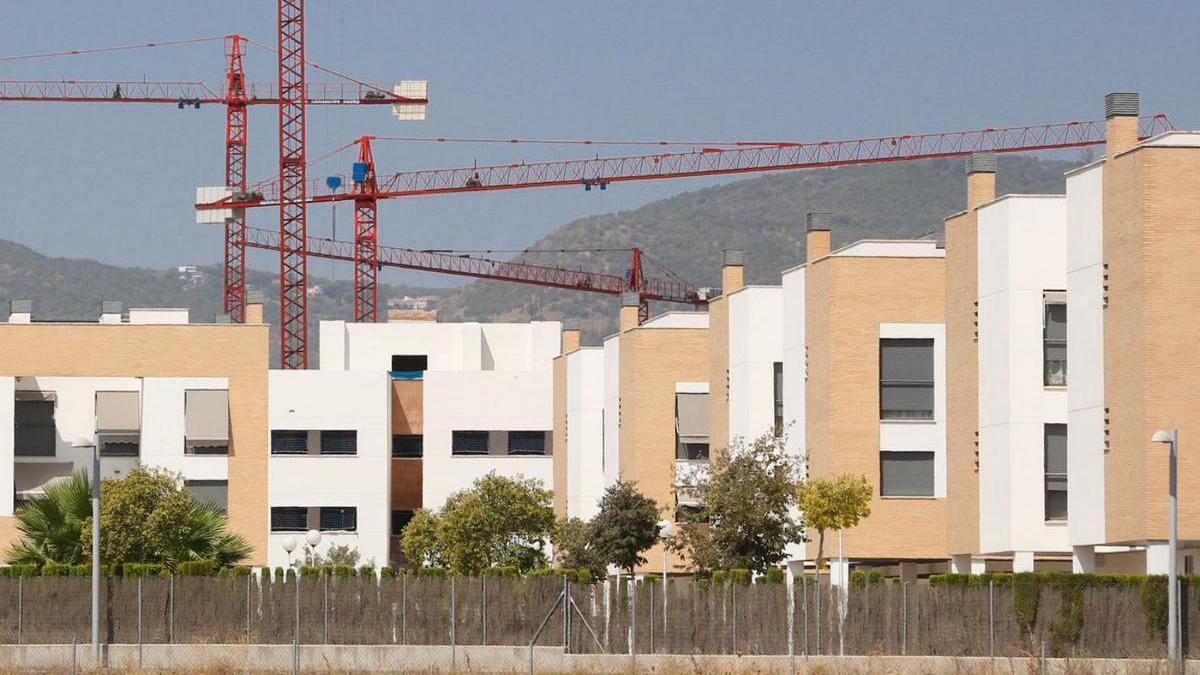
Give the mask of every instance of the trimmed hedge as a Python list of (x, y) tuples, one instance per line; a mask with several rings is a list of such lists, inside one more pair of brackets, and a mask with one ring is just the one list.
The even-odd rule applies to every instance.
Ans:
[(766, 570), (765, 574), (761, 579), (764, 583), (773, 584), (784, 584), (786, 580), (786, 573), (784, 569), (778, 568), (771, 568)]
[(202, 560), (186, 561), (177, 563), (175, 572), (179, 576), (213, 576), (216, 570), (216, 562), (211, 559), (200, 559)]

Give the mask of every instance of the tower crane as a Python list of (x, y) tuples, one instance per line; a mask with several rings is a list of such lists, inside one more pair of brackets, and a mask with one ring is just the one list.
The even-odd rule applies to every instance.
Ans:
[[(1075, 121), (1063, 123), (806, 143), (790, 142), (744, 142), (731, 147), (700, 147), (689, 151), (557, 161), (397, 172), (381, 178), (376, 173), (369, 136), (358, 138), (359, 154), (349, 178), (356, 188), (345, 194), (318, 194), (315, 186), (306, 192), (305, 203), (355, 201), (355, 239), (353, 247), (355, 270), (355, 321), (373, 322), (377, 319), (376, 274), (381, 265), (377, 234), (377, 201), (383, 199), (431, 195), (562, 186), (606, 189), (610, 183), (790, 170), (954, 157), (981, 151), (1003, 153), (1072, 148), (1104, 143), (1104, 121)], [(248, 193), (196, 204), (197, 211), (206, 211), (281, 206), (283, 201), (279, 178), (256, 183)], [(641, 270), (634, 264), (626, 290), (640, 292), (640, 319), (648, 318), (648, 300), (655, 299), (636, 276)], [(1140, 135), (1144, 138), (1172, 128), (1165, 114), (1142, 117)], [(452, 265), (437, 269), (444, 261), (430, 260), (423, 270), (457, 273)]]

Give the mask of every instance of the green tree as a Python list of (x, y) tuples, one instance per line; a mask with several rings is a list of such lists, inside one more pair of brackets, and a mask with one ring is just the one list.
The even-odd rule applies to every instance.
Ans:
[(604, 561), (632, 574), (636, 565), (647, 562), (640, 554), (654, 545), (658, 539), (660, 507), (651, 499), (641, 494), (632, 482), (619, 481), (607, 488), (599, 503), (599, 511), (591, 522), (593, 546)]
[(842, 474), (832, 479), (811, 478), (797, 487), (796, 500), (808, 528), (818, 531), (818, 548), (816, 562), (818, 573), (824, 561), (824, 544), (826, 531), (853, 527), (870, 515), (870, 502), (874, 489), (863, 475)]
[(438, 537), (439, 519), (436, 513), (427, 509), (418, 509), (403, 530), (401, 542), (401, 549), (409, 564), (417, 566), (441, 566), (445, 564), (441, 554), (441, 547)]
[(16, 524), (21, 537), (7, 553), (7, 561), (12, 564), (31, 564), (42, 565), (49, 563), (68, 565), (80, 564), (88, 560), (83, 545), (85, 521), (90, 522), (91, 510), (91, 491), (87, 475), (81, 471), (72, 474), (63, 481), (46, 486), (44, 496), (31, 498), (16, 510)]
[(702, 506), (695, 521), (683, 523), (672, 545), (690, 558), (697, 569), (704, 571), (739, 568), (762, 572), (783, 560), (787, 544), (803, 540), (803, 531), (795, 516), (795, 498), (800, 463), (785, 450), (784, 438), (771, 433), (758, 437), (751, 445), (739, 440), (726, 451), (712, 455), (707, 472), (697, 472), (693, 479)]
[(607, 570), (607, 561), (597, 545), (595, 537), (595, 527), (593, 523), (576, 518), (560, 519), (556, 525), (552, 539), (560, 566), (573, 569), (588, 569), (593, 579), (605, 578)]
[(544, 565), (546, 560), (544, 548), (554, 529), (555, 521), (551, 503), (552, 493), (537, 480), (520, 477), (508, 478), (491, 472), (473, 483), (472, 487), (452, 494), (437, 514), (424, 510), (418, 511), (405, 529), (402, 548), (410, 561), (417, 564), (445, 564), (454, 574), (475, 575), (485, 569), (498, 566), (511, 566), (523, 572)]
[[(312, 566), (359, 567), (360, 555), (358, 550), (348, 545), (331, 545), (324, 554), (306, 549), (305, 556), (305, 564)], [(374, 567), (373, 557), (369, 566)]]

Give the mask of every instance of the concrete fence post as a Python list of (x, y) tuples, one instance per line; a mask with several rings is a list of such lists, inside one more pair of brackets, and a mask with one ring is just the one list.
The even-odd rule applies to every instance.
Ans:
[(487, 646), (487, 634), (487, 575), (481, 576), (481, 591), (482, 595), (481, 618), (482, 645)]
[(323, 644), (329, 644), (329, 592), (330, 578), (327, 574), (324, 579), (323, 600)]
[(18, 591), (17, 596), (17, 644), (21, 644), (23, 635), (23, 577), (19, 576), (17, 578)]
[(293, 579), (295, 585), (294, 594), (295, 599), (294, 616), (293, 662), (293, 673), (299, 673), (299, 667), (300, 623), (301, 586), (299, 573)]
[(172, 575), (169, 580), (168, 625), (168, 643), (174, 643), (174, 581), (175, 577)]
[(785, 583), (784, 587), (787, 593), (787, 632), (787, 645), (789, 661), (789, 672), (794, 674), (795, 668), (795, 654), (794, 633), (795, 623), (794, 619), (795, 609), (795, 591), (794, 584)]
[(452, 673), (456, 667), (456, 578), (452, 576), (450, 579), (450, 619), (451, 660), (452, 662), (451, 667)]
[(808, 596), (807, 582), (806, 578), (802, 573), (801, 578), (802, 593), (803, 613), (804, 628), (803, 637), (803, 650), (806, 660), (810, 652), (809, 643), (809, 619)]
[(731, 653), (737, 655), (738, 639), (738, 623), (737, 600), (737, 595), (736, 591), (738, 583), (730, 579), (731, 594), (732, 616), (732, 649)]
[(994, 610), (994, 580), (989, 580), (988, 588), (989, 592), (989, 658), (994, 662), (995, 654), (995, 633)]
[(631, 572), (630, 583), (630, 625), (629, 651), (636, 663), (636, 579), (635, 575)]
[(821, 607), (822, 590), (821, 585), (821, 581), (818, 570), (816, 575), (815, 594), (815, 629), (816, 653), (818, 656), (822, 653), (821, 630), (822, 626)]
[(251, 624), (252, 602), (251, 588), (253, 576), (247, 574), (246, 581), (246, 641), (248, 645), (251, 641)]
[(648, 582), (648, 619), (649, 647), (649, 653), (655, 653), (655, 647), (654, 638), (655, 620), (654, 612), (655, 606), (655, 599), (654, 595), (655, 589), (655, 584)]
[(142, 666), (143, 660), (143, 631), (142, 608), (142, 578), (138, 576), (137, 583), (137, 632), (138, 654), (138, 664), (139, 670)]
[(902, 580), (901, 585), (901, 656), (907, 655), (907, 583)]
[(401, 644), (407, 644), (406, 630), (407, 628), (407, 580), (408, 576), (406, 573), (402, 578), (402, 590), (401, 613)]

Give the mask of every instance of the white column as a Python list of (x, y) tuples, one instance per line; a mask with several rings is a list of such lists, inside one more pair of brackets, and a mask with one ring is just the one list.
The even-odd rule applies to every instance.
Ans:
[(0, 516), (10, 516), (14, 514), (14, 492), (11, 488), (14, 484), (14, 462), (15, 452), (14, 441), (15, 389), (15, 378), (10, 376), (0, 377), (0, 485), (9, 486), (9, 489), (0, 490)]
[(1072, 552), (1072, 571), (1075, 573), (1095, 573), (1095, 567), (1096, 563), (1094, 546), (1074, 546)]
[(1164, 575), (1168, 574), (1169, 555), (1169, 547), (1167, 542), (1153, 542), (1146, 545), (1146, 568), (1145, 573), (1148, 575)]
[(1016, 551), (1013, 556), (1013, 573), (1034, 572), (1034, 553), (1031, 551)]
[(982, 574), (985, 570), (985, 561), (978, 559), (973, 559), (970, 554), (960, 554), (952, 556), (950, 563), (950, 569), (952, 573), (959, 574)]

